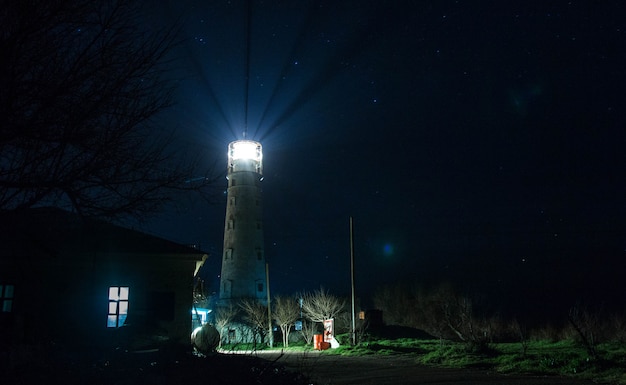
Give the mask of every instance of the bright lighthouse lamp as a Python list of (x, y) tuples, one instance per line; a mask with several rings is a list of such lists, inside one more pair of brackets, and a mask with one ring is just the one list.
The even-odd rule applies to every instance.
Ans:
[(260, 143), (253, 141), (243, 140), (231, 142), (229, 147), (230, 152), (229, 156), (234, 160), (241, 159), (249, 159), (260, 160), (261, 156), (261, 147)]
[(262, 174), (262, 147), (259, 142), (248, 140), (239, 140), (230, 143), (228, 149), (228, 159), (230, 172), (239, 171), (253, 171)]

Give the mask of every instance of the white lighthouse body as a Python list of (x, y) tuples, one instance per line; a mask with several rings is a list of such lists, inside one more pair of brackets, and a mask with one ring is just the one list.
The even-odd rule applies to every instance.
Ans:
[(259, 142), (247, 140), (239, 140), (230, 143), (228, 147), (228, 169), (227, 176), (228, 182), (222, 265), (219, 298), (222, 305), (234, 302), (246, 298), (259, 300), (264, 302), (266, 298), (264, 242), (262, 220), (262, 147)]

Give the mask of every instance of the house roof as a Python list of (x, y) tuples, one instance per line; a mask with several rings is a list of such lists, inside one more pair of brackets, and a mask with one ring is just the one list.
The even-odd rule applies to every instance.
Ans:
[(5, 247), (12, 244), (14, 249), (31, 249), (35, 247), (45, 250), (53, 255), (66, 249), (96, 251), (100, 253), (145, 255), (158, 256), (175, 256), (186, 259), (201, 260), (206, 257), (206, 253), (195, 248), (177, 243), (168, 240), (93, 218), (84, 218), (77, 214), (53, 207), (44, 207), (12, 212), (6, 212), (0, 213), (0, 237)]

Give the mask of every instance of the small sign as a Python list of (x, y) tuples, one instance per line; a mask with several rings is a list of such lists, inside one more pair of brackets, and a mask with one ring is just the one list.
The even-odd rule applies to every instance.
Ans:
[(323, 324), (324, 326), (324, 342), (331, 342), (334, 338), (334, 319), (327, 319), (329, 320), (324, 320)]

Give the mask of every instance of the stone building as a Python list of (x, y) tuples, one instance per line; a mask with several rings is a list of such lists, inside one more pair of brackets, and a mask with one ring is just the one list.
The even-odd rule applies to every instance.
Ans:
[(75, 214), (55, 208), (38, 208), (15, 213), (3, 213), (0, 218), (0, 347), (51, 343), (96, 348), (154, 349), (164, 345), (190, 345), (192, 297), (194, 277), (208, 256), (201, 251), (156, 237), (101, 221), (82, 218)]

